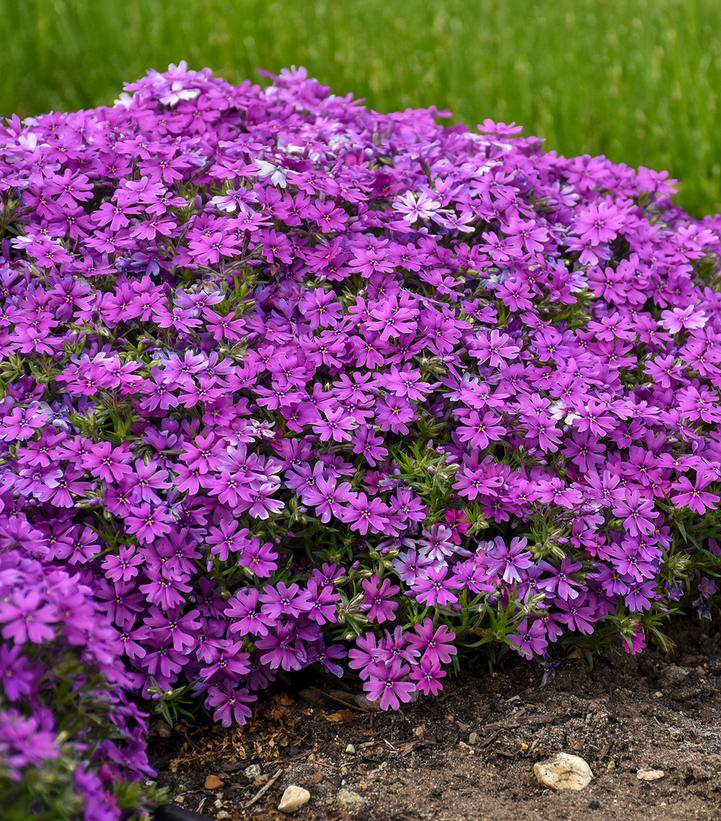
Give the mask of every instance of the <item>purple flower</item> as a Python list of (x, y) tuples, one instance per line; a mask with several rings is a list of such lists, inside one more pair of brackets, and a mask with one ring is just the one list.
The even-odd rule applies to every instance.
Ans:
[(0, 754), (7, 763), (12, 780), (21, 781), (21, 770), (27, 766), (40, 767), (44, 761), (57, 758), (59, 754), (55, 735), (49, 728), (43, 727), (41, 721), (35, 716), (24, 717), (16, 708), (0, 712)]
[(383, 532), (388, 522), (387, 514), (390, 509), (377, 497), (369, 499), (365, 493), (360, 493), (348, 499), (348, 507), (341, 509), (341, 518), (344, 522), (349, 523), (352, 530), (364, 536), (370, 530), (377, 532)]
[(261, 653), (260, 660), (272, 670), (280, 668), (286, 671), (301, 669), (307, 661), (306, 649), (293, 629), (289, 627), (280, 626), (275, 628), (275, 632), (256, 640), (256, 646)]
[(548, 644), (546, 637), (546, 629), (542, 620), (536, 619), (529, 621), (529, 619), (524, 619), (518, 626), (515, 633), (512, 633), (509, 637), (509, 641), (517, 650), (522, 655), (528, 658), (534, 656), (542, 656), (546, 651)]
[(654, 510), (652, 501), (642, 498), (638, 491), (627, 490), (624, 499), (616, 502), (613, 508), (613, 514), (623, 519), (623, 525), (630, 534), (634, 536), (652, 533), (655, 527), (654, 522), (658, 515)]
[(23, 655), (23, 648), (17, 645), (13, 647), (0, 645), (0, 682), (8, 701), (18, 701), (24, 697), (30, 696), (39, 681), (41, 671)]
[(307, 612), (308, 617), (320, 625), (336, 621), (335, 617), (336, 609), (341, 600), (340, 595), (328, 584), (323, 584), (316, 579), (311, 578), (308, 582), (307, 591), (308, 602), (310, 606)]
[(571, 575), (582, 569), (582, 563), (578, 562), (572, 562), (567, 559), (563, 559), (558, 570), (551, 569), (551, 575), (539, 582), (538, 586), (546, 593), (551, 594), (555, 594), (561, 599), (565, 601), (576, 599), (579, 596), (578, 583)]
[(383, 658), (385, 652), (379, 644), (378, 639), (374, 634), (370, 632), (356, 638), (356, 647), (351, 649), (348, 654), (349, 658), (348, 666), (354, 670), (358, 670), (360, 678), (363, 680), (369, 679), (371, 666)]
[(213, 718), (224, 726), (229, 727), (234, 723), (240, 726), (244, 725), (251, 715), (251, 711), (248, 705), (255, 701), (256, 697), (245, 688), (233, 689), (229, 687), (220, 688), (215, 686), (210, 686), (205, 702), (207, 707), (213, 710)]
[(260, 595), (256, 588), (242, 588), (228, 601), (228, 605), (224, 612), (231, 620), (229, 627), (231, 633), (238, 633), (242, 636), (246, 635), (259, 636), (268, 636), (269, 628), (275, 620), (264, 613), (260, 600)]
[(398, 602), (394, 601), (393, 597), (400, 592), (400, 586), (392, 584), (388, 578), (382, 580), (377, 576), (362, 581), (363, 599), (361, 610), (366, 613), (369, 621), (381, 624), (387, 621), (392, 620), (398, 608)]
[(51, 604), (46, 603), (39, 591), (30, 590), (11, 593), (6, 601), (0, 601), (0, 623), (2, 627), (2, 635), (5, 639), (12, 640), (19, 645), (28, 642), (38, 644), (52, 639), (54, 635), (54, 626), (60, 619), (57, 609)]
[(443, 623), (434, 628), (431, 618), (426, 618), (422, 623), (414, 625), (414, 632), (408, 634), (408, 644), (420, 655), (440, 664), (448, 664), (457, 653), (457, 649), (452, 643), (455, 639), (455, 635)]
[(131, 509), (127, 517), (126, 525), (128, 533), (135, 534), (140, 542), (144, 544), (151, 544), (157, 537), (169, 534), (171, 530), (170, 523), (171, 519), (164, 506), (156, 506), (147, 503), (143, 503)]
[(514, 537), (507, 546), (501, 537), (496, 537), (493, 544), (488, 551), (489, 563), (489, 568), (501, 577), (505, 583), (509, 584), (523, 580), (520, 572), (532, 566), (531, 552), (524, 550), (527, 545), (527, 539), (520, 537)]
[(427, 606), (445, 606), (458, 601), (457, 596), (448, 589), (451, 583), (448, 578), (449, 572), (448, 567), (431, 567), (424, 571), (424, 575), (418, 577), (413, 586), (413, 590), (418, 601)]
[(676, 492), (670, 497), (676, 507), (688, 506), (690, 510), (698, 514), (702, 515), (708, 510), (712, 510), (716, 508), (718, 502), (721, 497), (704, 489), (711, 482), (708, 480), (702, 481), (697, 478), (696, 483), (692, 483), (687, 477), (683, 476), (676, 482), (672, 486)]
[(415, 684), (405, 679), (410, 672), (410, 667), (404, 664), (397, 658), (387, 664), (379, 663), (372, 665), (369, 669), (370, 676), (364, 684), (364, 689), (370, 701), (378, 701), (381, 710), (398, 709), (401, 703), (406, 703), (410, 701), (416, 688)]
[(425, 695), (437, 695), (442, 691), (443, 687), (441, 680), (446, 676), (446, 672), (442, 670), (438, 662), (428, 657), (424, 656), (411, 671), (410, 676), (411, 680), (415, 682), (416, 689)]
[(281, 581), (275, 586), (268, 586), (260, 598), (262, 605), (262, 614), (274, 624), (283, 616), (295, 619), (302, 613), (308, 612), (312, 606), (308, 591), (301, 591), (297, 584), (286, 585)]

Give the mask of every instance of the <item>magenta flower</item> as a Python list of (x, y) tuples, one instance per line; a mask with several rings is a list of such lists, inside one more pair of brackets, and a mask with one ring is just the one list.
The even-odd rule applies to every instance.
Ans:
[(362, 581), (363, 599), (361, 610), (366, 613), (369, 621), (381, 624), (387, 621), (392, 620), (398, 607), (398, 602), (394, 601), (393, 597), (400, 592), (400, 586), (392, 584), (388, 578), (381, 580), (378, 576), (374, 576), (370, 579)]
[(105, 571), (106, 578), (114, 582), (129, 582), (137, 576), (139, 572), (139, 567), (143, 565), (145, 560), (141, 554), (137, 553), (134, 546), (129, 546), (120, 545), (118, 549), (117, 555), (111, 554), (105, 557), (102, 563), (103, 570)]
[(350, 529), (364, 535), (370, 530), (382, 533), (387, 526), (389, 509), (383, 501), (376, 497), (369, 499), (365, 493), (359, 493), (354, 496), (350, 496), (347, 503), (349, 505), (341, 510), (341, 520), (350, 524)]
[(452, 643), (456, 636), (443, 623), (434, 628), (432, 620), (428, 617), (421, 623), (415, 625), (414, 632), (408, 634), (408, 644), (420, 655), (440, 664), (447, 664), (451, 662), (453, 656), (457, 654), (457, 649)]
[(410, 679), (415, 682), (416, 690), (426, 695), (438, 695), (443, 689), (442, 679), (446, 676), (446, 673), (435, 660), (424, 656), (420, 660), (417, 665), (412, 668), (410, 675)]
[(297, 584), (286, 585), (281, 581), (275, 586), (268, 586), (260, 597), (262, 604), (262, 614), (273, 623), (277, 622), (282, 616), (296, 618), (302, 613), (308, 612), (312, 607), (308, 591), (301, 591)]
[(505, 583), (509, 584), (522, 581), (521, 571), (528, 569), (533, 565), (531, 553), (524, 549), (527, 545), (527, 539), (514, 537), (507, 546), (500, 537), (496, 537), (494, 543), (490, 548), (488, 553), (490, 569), (501, 577)]
[(126, 520), (126, 528), (128, 533), (136, 535), (139, 541), (144, 544), (150, 544), (159, 537), (170, 533), (171, 529), (170, 522), (172, 521), (170, 515), (163, 507), (143, 503), (131, 509)]
[(2, 635), (5, 639), (12, 640), (19, 645), (28, 642), (38, 644), (52, 639), (54, 635), (53, 625), (60, 621), (60, 616), (54, 606), (45, 602), (38, 591), (18, 591), (10, 595), (8, 601), (0, 601), (0, 624), (2, 624)]
[(348, 502), (351, 498), (350, 493), (351, 485), (347, 482), (338, 483), (336, 478), (326, 478), (319, 475), (314, 478), (314, 483), (303, 492), (303, 499), (306, 504), (313, 506), (323, 523), (328, 523), (333, 515), (340, 518), (343, 504)]
[(585, 241), (594, 246), (612, 240), (624, 223), (624, 215), (617, 207), (608, 202), (601, 201), (600, 203), (590, 205), (582, 210), (575, 222), (575, 232)]
[(522, 655), (528, 658), (534, 656), (542, 656), (546, 651), (548, 644), (546, 637), (546, 629), (542, 620), (536, 619), (529, 621), (529, 619), (524, 619), (518, 626), (515, 633), (512, 633), (509, 637), (509, 641), (517, 650)]
[(678, 481), (673, 483), (672, 487), (676, 492), (670, 497), (676, 507), (682, 507), (686, 506), (695, 513), (702, 515), (708, 510), (716, 509), (720, 496), (703, 489), (710, 484), (710, 480), (702, 481), (697, 478), (695, 484), (683, 475)]
[(132, 474), (132, 469), (129, 464), (131, 457), (129, 450), (121, 447), (115, 448), (108, 442), (104, 442), (91, 446), (83, 458), (81, 464), (87, 470), (104, 481), (110, 483), (117, 482)]
[(39, 407), (24, 407), (15, 406), (9, 415), (2, 418), (2, 428), (0, 432), (0, 439), (9, 442), (28, 439), (39, 429), (43, 428), (47, 421), (47, 415), (42, 412)]
[(234, 634), (258, 636), (268, 636), (269, 628), (275, 620), (263, 613), (258, 591), (253, 587), (241, 589), (228, 601), (228, 605), (224, 612), (230, 619), (229, 631)]
[(255, 701), (257, 697), (244, 688), (234, 689), (227, 687), (219, 687), (213, 686), (209, 688), (205, 703), (207, 707), (213, 710), (213, 718), (224, 726), (229, 727), (234, 723), (242, 727), (251, 715), (251, 711), (248, 705)]
[(389, 709), (398, 709), (401, 703), (406, 703), (410, 701), (417, 686), (412, 682), (405, 679), (410, 672), (410, 667), (404, 664), (397, 658), (387, 664), (379, 663), (370, 666), (370, 677), (364, 683), (364, 689), (370, 701), (378, 701), (381, 709), (385, 711)]
[(328, 584), (324, 584), (313, 578), (308, 581), (307, 590), (308, 601), (311, 606), (307, 612), (308, 617), (320, 625), (335, 621), (336, 608), (340, 603), (341, 599), (339, 594), (335, 592), (332, 586)]
[(463, 442), (467, 442), (474, 448), (486, 448), (491, 441), (501, 440), (507, 429), (499, 424), (501, 418), (489, 411), (485, 412), (482, 417), (477, 411), (471, 411), (457, 430), (459, 439)]
[(423, 574), (416, 579), (413, 589), (417, 600), (421, 603), (428, 606), (444, 606), (454, 603), (458, 600), (457, 596), (449, 590), (450, 584), (448, 577), (449, 572), (446, 566), (428, 568)]

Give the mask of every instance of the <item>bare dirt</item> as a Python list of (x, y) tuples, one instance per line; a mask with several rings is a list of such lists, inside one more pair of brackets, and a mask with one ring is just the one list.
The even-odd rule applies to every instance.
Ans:
[[(670, 656), (649, 652), (638, 657), (598, 658), (591, 670), (583, 659), (566, 660), (543, 685), (541, 668), (520, 661), (508, 663), (499, 672), (469, 671), (448, 685), (443, 698), (424, 699), (395, 713), (372, 712), (353, 698), (360, 690), (336, 691), (327, 679), (308, 683), (302, 689), (270, 694), (258, 705), (253, 721), (243, 729), (228, 732), (216, 727), (176, 725), (169, 737), (154, 739), (153, 749), (160, 783), (168, 787), (179, 805), (214, 819), (362, 819), (389, 821), (491, 819), (502, 821), (558, 821), (562, 819), (665, 821), (721, 818), (721, 637), (694, 630), (676, 635), (677, 648)], [(558, 752), (578, 754), (590, 764), (595, 777), (585, 790), (556, 792), (538, 787), (532, 765)], [(276, 811), (283, 790), (292, 783), (309, 789), (311, 801), (290, 817)], [(663, 769), (664, 777), (648, 783), (637, 778), (638, 769)], [(208, 775), (218, 776), (224, 786), (206, 789)], [(245, 774), (249, 765), (259, 765), (260, 777)], [(360, 796), (349, 799), (343, 788)]]

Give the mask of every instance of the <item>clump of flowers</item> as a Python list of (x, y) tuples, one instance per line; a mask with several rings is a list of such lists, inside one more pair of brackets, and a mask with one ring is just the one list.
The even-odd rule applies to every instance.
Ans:
[[(103, 653), (102, 676), (118, 676), (146, 700), (192, 691), (223, 725), (245, 722), (258, 692), (279, 676), (314, 664), (338, 676), (351, 669), (384, 710), (439, 691), (460, 650), (488, 645), (549, 662), (569, 643), (589, 650), (614, 645), (636, 653), (685, 602), (708, 618), (719, 570), (721, 463), (721, 219), (694, 220), (672, 204), (673, 184), (666, 174), (615, 164), (602, 157), (561, 158), (513, 125), (444, 126), (436, 109), (381, 115), (323, 87), (300, 70), (284, 71), (267, 86), (235, 85), (182, 65), (131, 84), (113, 107), (6, 122), (0, 137), (0, 550), (16, 558), (4, 564), (0, 632), (14, 664), (32, 664), (34, 641), (19, 626), (27, 613), (47, 608), (42, 578), (58, 573), (90, 600), (99, 620), (84, 644), (91, 656), (107, 641), (122, 650)], [(5, 729), (15, 721), (47, 740), (48, 759), (58, 747), (56, 719), (5, 685), (0, 702), (0, 761), (11, 779), (19, 769)], [(139, 752), (122, 764), (142, 775), (146, 761)], [(21, 568), (30, 560), (38, 569), (35, 583)]]
[(22, 551), (9, 547), (6, 536), (0, 556), (0, 738), (0, 793), (3, 797), (3, 817), (13, 821), (32, 818), (61, 820), (79, 817), (98, 820), (118, 818), (123, 810), (142, 809), (144, 802), (137, 776), (152, 774), (145, 751), (147, 726), (144, 715), (130, 699), (130, 681), (123, 664), (122, 647), (118, 635), (101, 610), (91, 588), (81, 582), (78, 575), (40, 559), (45, 550), (27, 543)]

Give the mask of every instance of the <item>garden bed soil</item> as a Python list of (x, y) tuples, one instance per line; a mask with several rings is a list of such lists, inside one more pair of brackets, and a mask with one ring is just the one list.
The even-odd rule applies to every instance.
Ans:
[[(601, 821), (682, 821), (721, 818), (721, 639), (696, 631), (676, 635), (676, 649), (670, 656), (651, 651), (638, 657), (597, 659), (592, 670), (582, 657), (566, 660), (544, 683), (541, 668), (525, 662), (509, 662), (495, 672), (470, 670), (449, 684), (443, 697), (420, 700), (398, 712), (382, 713), (359, 704), (352, 691), (333, 690), (327, 679), (304, 683), (303, 689), (269, 694), (259, 704), (248, 727), (232, 730), (178, 724), (169, 735), (167, 726), (155, 723), (154, 754), (160, 781), (184, 808), (218, 819), (374, 819), (388, 821), (484, 819), (526, 821), (586, 818)], [(544, 790), (536, 783), (532, 764), (561, 751), (583, 756), (595, 775), (588, 788), (578, 792)], [(291, 783), (308, 788), (311, 801), (290, 817), (276, 811), (283, 790)], [(664, 777), (650, 782), (638, 780), (638, 769), (663, 769)], [(207, 776), (217, 776), (224, 786), (205, 788)], [(245, 774), (250, 764), (260, 767), (260, 778)], [(338, 795), (344, 787), (361, 798)], [(274, 782), (257, 798), (270, 777)]]

